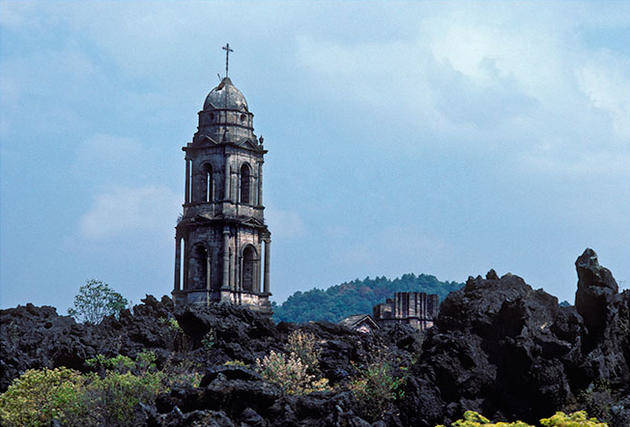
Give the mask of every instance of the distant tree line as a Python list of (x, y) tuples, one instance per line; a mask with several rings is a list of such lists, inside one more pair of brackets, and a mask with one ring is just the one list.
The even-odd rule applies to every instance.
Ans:
[(386, 298), (392, 298), (395, 292), (424, 292), (428, 294), (437, 294), (441, 301), (451, 292), (461, 288), (464, 283), (439, 281), (435, 276), (423, 274), (417, 276), (412, 273), (391, 280), (385, 277), (367, 278), (361, 280), (357, 279), (353, 281), (330, 287), (325, 290), (315, 288), (305, 292), (298, 291), (289, 297), (285, 302), (280, 305), (273, 303), (274, 320), (302, 323), (310, 321), (324, 321), (336, 322), (348, 316), (355, 314), (371, 314), (373, 306), (386, 300)]

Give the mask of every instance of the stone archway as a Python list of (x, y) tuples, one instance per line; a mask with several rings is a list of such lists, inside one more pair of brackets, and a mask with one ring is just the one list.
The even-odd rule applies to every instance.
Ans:
[(256, 270), (257, 256), (256, 249), (252, 245), (248, 245), (243, 252), (243, 258), (242, 287), (243, 291), (251, 292), (258, 291), (255, 288), (257, 279), (256, 274)]
[(190, 258), (188, 271), (189, 277), (188, 281), (190, 290), (206, 289), (208, 273), (208, 263), (207, 250), (203, 244), (197, 244), (192, 249)]

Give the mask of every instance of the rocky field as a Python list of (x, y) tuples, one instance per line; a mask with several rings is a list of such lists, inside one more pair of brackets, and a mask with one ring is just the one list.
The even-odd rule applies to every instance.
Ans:
[[(31, 368), (67, 367), (82, 372), (103, 372), (86, 361), (100, 354), (110, 358), (121, 354), (133, 358), (148, 350), (155, 354), (157, 369), (190, 380), (172, 384), (152, 401), (136, 405), (130, 425), (266, 425), (356, 426), (379, 425), (432, 426), (461, 418), (465, 410), (475, 410), (492, 419), (519, 420), (534, 423), (560, 409), (566, 412), (583, 409), (615, 426), (630, 426), (630, 290), (620, 293), (611, 272), (598, 264), (596, 253), (588, 248), (576, 261), (578, 284), (575, 306), (559, 307), (557, 298), (527, 285), (522, 278), (509, 274), (500, 277), (492, 270), (484, 277), (470, 278), (463, 289), (452, 293), (442, 302), (436, 324), (423, 336), (406, 327), (378, 331), (375, 335), (358, 334), (331, 323), (279, 324), (243, 308), (226, 305), (176, 310), (167, 296), (158, 301), (150, 296), (118, 318), (107, 318), (98, 326), (78, 324), (69, 316), (59, 316), (53, 307), (22, 306), (0, 311), (0, 391), (4, 392), (15, 378)], [(292, 351), (288, 340), (296, 330), (313, 339), (316, 356), (312, 390), (290, 390), (255, 364), (271, 354), (286, 355)], [(361, 387), (378, 375), (387, 380), (373, 389)], [(378, 372), (377, 366), (387, 365), (387, 372)], [(390, 394), (378, 395), (380, 385)]]

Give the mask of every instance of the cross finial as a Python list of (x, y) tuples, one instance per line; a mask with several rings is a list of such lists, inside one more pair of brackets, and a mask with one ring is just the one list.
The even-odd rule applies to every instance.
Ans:
[(227, 79), (228, 75), (228, 69), (229, 53), (234, 51), (231, 49), (229, 43), (226, 43), (226, 46), (222, 47), (222, 49), (226, 51), (226, 71), (225, 76)]

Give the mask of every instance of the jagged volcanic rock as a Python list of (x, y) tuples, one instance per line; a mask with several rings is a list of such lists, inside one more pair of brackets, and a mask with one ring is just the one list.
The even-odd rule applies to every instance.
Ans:
[[(122, 312), (119, 319), (107, 318), (99, 325), (78, 324), (69, 316), (59, 316), (54, 308), (29, 305), (0, 311), (0, 391), (5, 391), (11, 380), (30, 368), (65, 366), (87, 372), (85, 360), (98, 354), (135, 356), (143, 350), (155, 351), (159, 368), (185, 360), (196, 365), (204, 374), (200, 386), (177, 385), (154, 401), (138, 406), (133, 422), (137, 425), (253, 425), (364, 426), (371, 425), (359, 417), (352, 393), (342, 387), (357, 374), (357, 367), (371, 361), (376, 353), (385, 351), (391, 363), (416, 361), (410, 370), (396, 369), (394, 375), (406, 375), (405, 394), (377, 425), (433, 426), (460, 418), (465, 410), (476, 410), (494, 419), (534, 421), (560, 410), (606, 408), (602, 413), (614, 427), (627, 426), (630, 420), (630, 290), (620, 293), (611, 272), (599, 265), (596, 254), (588, 248), (577, 260), (578, 286), (575, 306), (560, 307), (556, 298), (541, 290), (533, 290), (522, 278), (508, 273), (500, 278), (492, 269), (485, 277), (469, 278), (464, 288), (449, 295), (443, 302), (434, 326), (423, 336), (403, 324), (371, 335), (359, 334), (332, 323), (318, 322), (301, 325), (274, 322), (243, 307), (222, 304), (174, 310), (172, 301), (166, 297), (159, 301), (149, 295), (131, 311)], [(223, 366), (226, 361), (239, 360), (251, 366), (271, 351), (283, 352), (289, 333), (299, 328), (315, 335), (320, 351), (319, 370), (338, 389), (301, 396), (285, 396), (275, 385), (265, 382), (251, 367)], [(184, 332), (176, 330), (168, 319), (175, 317)]]
[(406, 425), (431, 425), (458, 418), (466, 410), (475, 410), (497, 419), (518, 419), (534, 422), (570, 404), (578, 394), (595, 381), (608, 381), (622, 395), (628, 392), (628, 371), (630, 363), (629, 312), (630, 292), (618, 293), (616, 284), (609, 271), (598, 264), (595, 252), (588, 248), (576, 263), (579, 280), (575, 307), (559, 307), (557, 299), (542, 290), (534, 290), (519, 277), (509, 273), (499, 278), (492, 269), (486, 277), (469, 278), (464, 288), (449, 295), (441, 305), (438, 319), (425, 338), (422, 356), (413, 369), (415, 378), (408, 383), (407, 398), (400, 404)]

